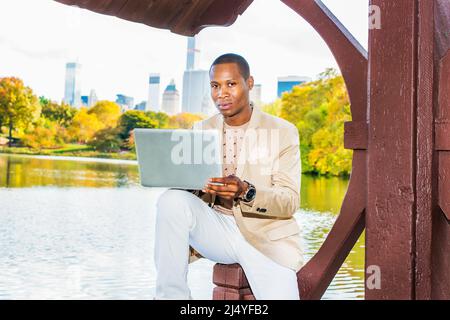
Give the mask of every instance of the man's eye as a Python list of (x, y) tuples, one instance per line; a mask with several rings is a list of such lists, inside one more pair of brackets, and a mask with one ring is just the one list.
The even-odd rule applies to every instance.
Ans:
[(231, 82), (233, 83), (229, 83), (228, 86), (232, 87), (233, 86), (237, 83)]

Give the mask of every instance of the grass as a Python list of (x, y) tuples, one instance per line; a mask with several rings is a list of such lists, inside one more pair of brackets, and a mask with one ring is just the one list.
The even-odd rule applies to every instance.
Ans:
[(5, 147), (7, 146), (0, 147), (0, 153), (11, 154), (39, 155), (60, 156), (85, 157), (98, 158), (114, 159), (127, 160), (136, 160), (136, 154), (132, 152), (108, 153), (96, 151), (91, 147), (86, 145), (74, 144), (68, 144), (63, 147), (56, 149), (34, 149), (23, 147)]

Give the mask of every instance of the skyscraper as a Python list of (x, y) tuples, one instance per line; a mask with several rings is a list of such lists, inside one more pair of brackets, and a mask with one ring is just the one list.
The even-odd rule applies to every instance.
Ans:
[(122, 112), (126, 112), (125, 111), (134, 109), (134, 98), (121, 94), (117, 94), (117, 97), (115, 102), (121, 107)]
[(160, 74), (158, 73), (151, 73), (149, 77), (149, 88), (148, 101), (146, 106), (146, 110), (148, 111), (152, 111), (159, 112), (160, 110)]
[(197, 61), (198, 62), (200, 50), (197, 48), (196, 37), (189, 37), (188, 40), (187, 52), (186, 69), (183, 76), (182, 108), (182, 112), (197, 113), (202, 113), (206, 115), (211, 115), (215, 110), (210, 94), (210, 88), (209, 71), (198, 69)]
[(147, 101), (142, 101), (142, 102), (136, 105), (134, 109), (134, 110), (145, 111), (146, 111), (146, 109)]
[(196, 113), (203, 113), (207, 115), (211, 114), (214, 110), (212, 101), (210, 95), (210, 83), (208, 71), (204, 70), (188, 70), (184, 72), (183, 81), (183, 97), (182, 104), (183, 112)]
[(307, 77), (295, 76), (289, 76), (285, 77), (279, 77), (278, 80), (278, 87), (277, 92), (278, 98), (280, 98), (284, 92), (291, 92), (294, 86), (299, 85), (303, 83), (311, 81), (311, 78)]
[(81, 71), (81, 64), (75, 62), (71, 62), (66, 64), (65, 88), (64, 102), (72, 106), (77, 108), (81, 107), (82, 103), (81, 98), (81, 79), (80, 75)]
[(89, 107), (91, 107), (95, 105), (98, 101), (97, 94), (96, 96), (96, 91), (93, 89), (91, 89), (88, 102)]
[(174, 80), (172, 79), (170, 83), (166, 88), (163, 94), (162, 105), (162, 111), (170, 115), (174, 115), (180, 112), (179, 104), (180, 102), (180, 96), (175, 84)]
[(89, 107), (89, 96), (81, 96), (81, 102), (83, 107)]
[(198, 65), (199, 55), (200, 51), (196, 48), (196, 37), (188, 37), (187, 62), (186, 60), (186, 70), (195, 70)]

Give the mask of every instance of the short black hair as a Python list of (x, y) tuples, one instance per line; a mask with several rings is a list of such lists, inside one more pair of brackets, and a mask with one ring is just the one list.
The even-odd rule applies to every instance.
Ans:
[(229, 63), (233, 63), (237, 64), (238, 67), (241, 74), (246, 81), (250, 76), (250, 68), (248, 62), (241, 56), (237, 54), (231, 53), (227, 53), (222, 55), (215, 59), (210, 68), (210, 72), (211, 71), (212, 67), (216, 65)]

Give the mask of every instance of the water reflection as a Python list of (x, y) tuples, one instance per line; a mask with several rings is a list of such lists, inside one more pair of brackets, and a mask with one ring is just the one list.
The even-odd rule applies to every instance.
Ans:
[[(38, 157), (0, 154), (0, 299), (151, 299), (154, 291), (153, 237), (155, 202), (162, 189), (148, 189), (139, 186), (138, 169), (135, 162), (104, 160)], [(334, 223), (347, 188), (347, 180), (335, 178), (329, 179), (302, 176), (302, 209), (295, 215), (303, 230), (303, 242), (307, 261), (317, 251)], [(359, 299), (363, 297), (364, 236), (355, 246), (325, 294), (324, 299)], [(213, 287), (211, 279), (213, 262), (203, 259), (190, 266), (189, 281), (193, 295), (196, 299), (210, 299)]]
[(127, 187), (139, 184), (138, 169), (135, 162), (131, 161), (109, 160), (97, 161), (93, 159), (86, 158), (80, 161), (75, 158), (23, 156), (15, 155), (0, 155), (0, 167), (3, 172), (0, 175), (0, 187), (15, 188), (42, 186), (75, 187)]

